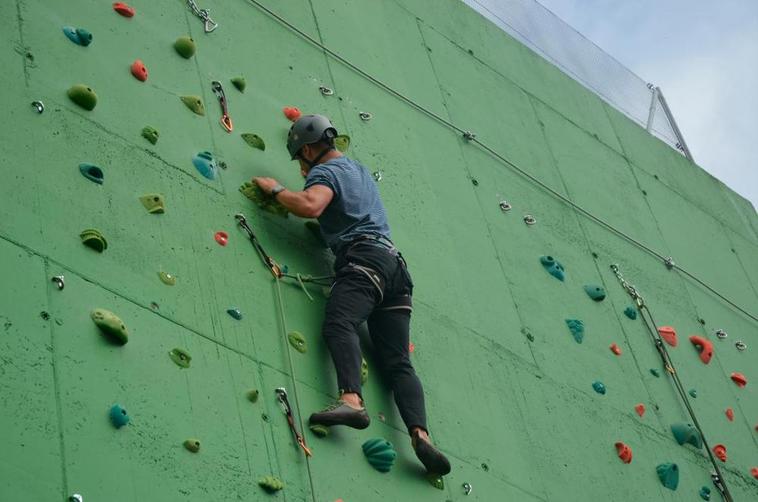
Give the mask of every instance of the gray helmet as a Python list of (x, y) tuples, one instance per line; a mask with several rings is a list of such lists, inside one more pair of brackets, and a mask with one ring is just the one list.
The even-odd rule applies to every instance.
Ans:
[(304, 115), (294, 122), (289, 132), (287, 142), (287, 148), (293, 161), (302, 147), (307, 144), (315, 143), (321, 140), (325, 140), (330, 144), (337, 135), (337, 131), (328, 118), (322, 115)]

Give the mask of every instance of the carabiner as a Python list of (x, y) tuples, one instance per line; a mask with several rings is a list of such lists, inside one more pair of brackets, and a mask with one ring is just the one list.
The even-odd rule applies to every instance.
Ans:
[(219, 101), (220, 107), (221, 105), (222, 115), (220, 121), (222, 125), (227, 132), (231, 133), (233, 129), (232, 121), (228, 113), (227, 102), (225, 94), (223, 88), (222, 84), (218, 81), (212, 81), (212, 89)]

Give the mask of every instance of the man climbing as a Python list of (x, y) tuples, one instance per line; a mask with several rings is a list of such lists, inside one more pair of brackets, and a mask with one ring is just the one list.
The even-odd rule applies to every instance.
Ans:
[(345, 156), (333, 147), (337, 131), (326, 116), (306, 115), (298, 119), (289, 130), (287, 147), (292, 160), (298, 159), (305, 184), (303, 191), (289, 191), (272, 178), (254, 177), (252, 181), (296, 216), (318, 219), (324, 239), (335, 255), (334, 269), (336, 276), (326, 308), (322, 332), (335, 366), (340, 397), (336, 403), (310, 416), (309, 423), (327, 426), (342, 425), (364, 430), (370, 423), (361, 395), (361, 351), (357, 329), (366, 320), (369, 332), (380, 363), (389, 378), (397, 406), (410, 435), (415, 454), (431, 474), (444, 475), (450, 473), (450, 464), (446, 457), (431, 444), (428, 434), (423, 389), (409, 358), (409, 329), (412, 306), (411, 298), (413, 285), (404, 259), (392, 243), (385, 210), (374, 181), (364, 166)]

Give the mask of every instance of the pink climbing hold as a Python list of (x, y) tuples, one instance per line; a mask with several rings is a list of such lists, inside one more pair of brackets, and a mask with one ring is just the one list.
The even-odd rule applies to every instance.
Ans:
[(733, 421), (734, 419), (734, 413), (732, 408), (730, 407), (726, 409), (725, 413), (729, 421)]
[(713, 347), (712, 343), (708, 340), (702, 337), (698, 336), (690, 336), (689, 339), (696, 348), (698, 350), (701, 361), (705, 364), (709, 363), (712, 357), (713, 353)]
[(745, 387), (747, 383), (747, 379), (746, 378), (742, 373), (734, 372), (731, 375), (731, 379), (741, 388)]
[(758, 467), (753, 467), (750, 472), (754, 478), (758, 479)]
[(717, 458), (723, 462), (726, 462), (727, 458), (726, 447), (722, 444), (716, 444), (712, 449)]
[(677, 346), (677, 337), (676, 332), (674, 328), (669, 326), (663, 326), (658, 328), (658, 333), (670, 346), (675, 347)]
[(632, 451), (630, 447), (622, 442), (616, 442), (615, 445), (617, 452), (619, 458), (626, 464), (631, 463), (632, 459)]
[(119, 14), (125, 17), (130, 18), (134, 16), (135, 12), (134, 8), (122, 2), (115, 2), (113, 5), (113, 9)]
[(621, 351), (621, 350), (616, 343), (614, 343), (610, 345), (610, 349), (615, 355), (620, 356), (622, 352)]
[(413, 353), (415, 350), (415, 344), (413, 342), (409, 342), (409, 353)]
[(225, 231), (220, 231), (216, 233), (214, 237), (217, 243), (222, 246), (226, 246), (228, 242), (228, 235)]
[(644, 417), (643, 416), (645, 413), (646, 409), (644, 405), (645, 404), (640, 403), (635, 406), (635, 410), (640, 417)]
[(284, 107), (283, 112), (287, 119), (294, 122), (300, 118), (302, 114), (300, 110), (296, 107)]
[(143, 82), (147, 80), (148, 76), (147, 70), (143, 62), (137, 58), (131, 66), (131, 72), (134, 77)]

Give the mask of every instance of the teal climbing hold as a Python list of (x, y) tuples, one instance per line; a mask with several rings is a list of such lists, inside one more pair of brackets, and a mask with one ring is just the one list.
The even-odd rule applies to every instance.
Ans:
[(69, 26), (63, 27), (63, 31), (67, 38), (76, 44), (85, 47), (91, 44), (93, 37), (91, 33), (85, 29), (81, 28), (76, 28)]
[(624, 313), (629, 319), (634, 320), (637, 318), (637, 311), (634, 307), (628, 306), (630, 307), (625, 308)]
[(365, 384), (368, 378), (369, 374), (369, 370), (367, 361), (362, 356), (361, 365), (361, 384)]
[(107, 242), (104, 236), (96, 229), (84, 229), (80, 234), (80, 238), (83, 244), (88, 247), (100, 253), (107, 249)]
[(584, 330), (584, 325), (581, 320), (573, 319), (566, 319), (565, 321), (576, 342), (577, 343), (581, 344), (583, 340)]
[(128, 331), (121, 319), (112, 312), (107, 310), (98, 308), (92, 311), (90, 315), (93, 321), (104, 335), (111, 340), (120, 345), (125, 345), (128, 341)]
[(693, 398), (697, 398), (697, 390), (693, 388), (688, 391), (689, 395)]
[(585, 285), (584, 287), (585, 291), (591, 299), (597, 302), (601, 302), (605, 299), (606, 295), (604, 288), (598, 285), (594, 285)]
[(252, 133), (242, 133), (241, 136), (246, 143), (252, 147), (260, 150), (265, 152), (265, 143), (261, 137), (256, 134)]
[(561, 263), (556, 260), (551, 256), (546, 255), (540, 257), (540, 261), (543, 266), (548, 273), (559, 280), (564, 282), (565, 276), (564, 269)]
[(93, 110), (96, 106), (97, 102), (97, 96), (91, 88), (83, 84), (76, 84), (67, 90), (67, 96), (75, 103), (81, 107), (89, 111)]
[(159, 132), (154, 128), (150, 126), (145, 126), (141, 132), (142, 137), (148, 140), (151, 144), (155, 145), (159, 138)]
[(93, 164), (87, 163), (80, 163), (79, 166), (80, 173), (86, 178), (95, 183), (99, 184), (103, 184), (104, 180), (104, 174), (101, 168)]
[(169, 353), (170, 358), (179, 366), (183, 368), (189, 368), (192, 359), (188, 352), (180, 348), (173, 348)]
[(174, 48), (179, 55), (186, 59), (190, 58), (195, 54), (196, 50), (196, 46), (194, 41), (191, 37), (187, 36), (181, 36), (174, 42)]
[(192, 160), (193, 164), (201, 175), (208, 179), (213, 180), (215, 179), (217, 171), (217, 163), (211, 152), (203, 151), (195, 155)]
[(658, 369), (652, 368), (651, 367), (650, 372), (651, 374), (657, 378), (660, 377), (660, 372)]
[(678, 486), (679, 476), (678, 466), (674, 463), (664, 463), (657, 466), (656, 469), (659, 478), (664, 487), (672, 490), (676, 490)]
[(301, 353), (306, 353), (307, 349), (306, 341), (304, 337), (299, 331), (293, 331), (288, 333), (287, 337), (289, 342), (297, 351)]
[(601, 382), (600, 381), (596, 381), (594, 382), (593, 382), (592, 386), (595, 391), (596, 392), (603, 395), (606, 394), (606, 389), (605, 385)]
[(699, 494), (702, 499), (707, 501), (710, 500), (711, 494), (711, 490), (706, 486), (704, 486), (700, 489)]
[(390, 471), (397, 455), (393, 445), (388, 441), (382, 438), (370, 439), (363, 443), (362, 447), (364, 454), (371, 465), (377, 470), (385, 473)]
[(266, 492), (273, 493), (281, 490), (285, 487), (282, 481), (276, 477), (268, 475), (258, 481), (259, 486), (261, 486)]
[(676, 441), (680, 445), (687, 443), (698, 449), (702, 448), (703, 443), (701, 434), (695, 426), (689, 423), (675, 423), (671, 425), (671, 429)]
[(235, 88), (236, 88), (241, 92), (245, 93), (244, 92), (246, 88), (246, 81), (244, 77), (236, 77), (231, 79), (231, 81)]
[(126, 410), (118, 404), (114, 404), (111, 408), (109, 413), (112, 424), (117, 428), (120, 428), (128, 424), (130, 419), (128, 414)]
[(242, 320), (243, 316), (241, 312), (238, 308), (231, 308), (227, 310), (227, 313), (232, 317), (237, 320)]
[(199, 96), (190, 95), (186, 96), (181, 96), (180, 98), (183, 103), (191, 110), (197, 115), (204, 116), (205, 114), (203, 102)]

